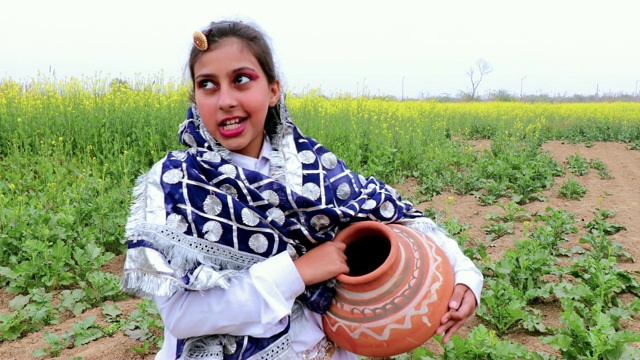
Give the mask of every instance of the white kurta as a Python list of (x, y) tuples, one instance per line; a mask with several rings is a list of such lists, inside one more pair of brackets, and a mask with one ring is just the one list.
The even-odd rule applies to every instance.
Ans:
[[(277, 334), (285, 328), (296, 298), (303, 293), (305, 286), (290, 256), (284, 252), (254, 265), (242, 276), (234, 277), (229, 288), (215, 288), (200, 292), (181, 290), (168, 297), (155, 297), (165, 329), (163, 346), (156, 356), (157, 360), (175, 360), (177, 339), (213, 334), (245, 335), (257, 337), (267, 337)], [(456, 241), (438, 232), (427, 234), (442, 248), (454, 268), (455, 282), (467, 285), (474, 293), (479, 304), (483, 280), (482, 275), (473, 262), (462, 253)], [(292, 322), (289, 333), (293, 349), (300, 353), (312, 348), (325, 336), (320, 315), (304, 307), (303, 319)], [(231, 153), (233, 165), (261, 172), (266, 175), (270, 174), (269, 156), (272, 147), (266, 139), (260, 157), (256, 159), (233, 153)], [(332, 358), (334, 360), (355, 360), (358, 356), (338, 347)]]

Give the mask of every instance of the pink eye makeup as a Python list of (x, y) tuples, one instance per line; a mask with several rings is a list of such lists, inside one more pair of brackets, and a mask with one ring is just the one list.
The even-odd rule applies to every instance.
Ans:
[(238, 73), (235, 77), (235, 83), (241, 85), (247, 83), (251, 81), (254, 81), (260, 78), (260, 77), (257, 73), (244, 71), (240, 73)]

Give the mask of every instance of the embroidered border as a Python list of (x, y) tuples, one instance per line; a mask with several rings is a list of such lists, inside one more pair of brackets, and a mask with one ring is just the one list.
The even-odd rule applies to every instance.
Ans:
[(165, 257), (171, 258), (174, 263), (182, 264), (182, 270), (187, 270), (194, 266), (199, 262), (229, 269), (242, 270), (265, 259), (261, 256), (239, 251), (227, 246), (196, 237), (186, 235), (175, 229), (164, 225), (149, 223), (140, 223), (132, 230), (131, 239), (134, 242), (136, 237), (147, 240), (152, 241), (154, 246), (163, 253), (171, 253)]

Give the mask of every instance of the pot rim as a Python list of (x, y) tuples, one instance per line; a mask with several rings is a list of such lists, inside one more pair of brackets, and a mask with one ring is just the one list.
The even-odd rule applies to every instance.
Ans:
[[(381, 276), (389, 270), (396, 259), (398, 253), (397, 234), (387, 225), (377, 221), (368, 220), (353, 224), (340, 231), (334, 238), (333, 241), (341, 242), (347, 245), (359, 238), (373, 235), (382, 236), (390, 242), (390, 250), (388, 255), (384, 262), (376, 269), (366, 274), (358, 276), (350, 276), (346, 274), (340, 274), (336, 276), (336, 280), (341, 283), (353, 285), (365, 283), (369, 282)], [(353, 234), (360, 231), (364, 231), (365, 235), (361, 235), (356, 238), (352, 237)]]

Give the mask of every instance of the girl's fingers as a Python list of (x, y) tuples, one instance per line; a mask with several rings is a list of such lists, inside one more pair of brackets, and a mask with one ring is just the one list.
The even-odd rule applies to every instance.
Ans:
[(343, 252), (346, 248), (347, 245), (345, 243), (341, 242), (331, 242), (332, 245), (333, 243), (335, 247)]
[[(465, 322), (468, 318), (472, 316), (476, 307), (476, 300), (472, 291), (465, 286), (455, 286), (454, 295), (450, 301), (451, 310), (444, 314), (441, 320), (441, 325), (436, 331), (437, 335), (444, 335), (442, 341), (446, 344), (450, 339)], [(459, 289), (463, 290), (461, 296)]]
[(446, 330), (445, 335), (442, 340), (444, 344), (448, 343), (448, 342), (455, 332), (461, 327), (464, 322), (465, 321), (459, 321), (457, 322), (456, 322), (450, 327)]
[(455, 310), (457, 310), (462, 302), (466, 292), (470, 291), (468, 287), (463, 284), (459, 284), (454, 287), (454, 289), (453, 293), (449, 302), (449, 308)]

